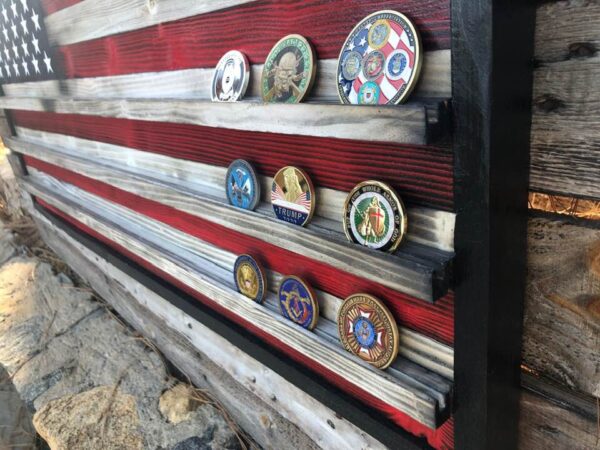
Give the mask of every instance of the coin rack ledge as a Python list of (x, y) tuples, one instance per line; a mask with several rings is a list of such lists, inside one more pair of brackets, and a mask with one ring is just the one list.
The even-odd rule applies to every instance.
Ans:
[[(54, 47), (55, 79), (3, 84), (0, 102), (10, 126), (1, 136), (11, 151), (10, 161), (22, 187), (33, 199), (31, 212), (49, 244), (88, 279), (96, 290), (131, 298), (184, 339), (324, 448), (486, 448), (489, 429), (504, 430), (492, 445), (512, 447), (515, 403), (512, 387), (511, 358), (519, 356), (516, 336), (504, 337), (502, 327), (519, 322), (522, 287), (510, 270), (520, 271), (523, 254), (520, 241), (505, 251), (522, 232), (522, 220), (501, 212), (526, 203), (524, 171), (502, 173), (505, 167), (526, 167), (527, 132), (513, 103), (528, 96), (528, 46), (515, 50), (514, 42), (530, 42), (531, 14), (503, 0), (493, 7), (513, 13), (492, 15), (492, 1), (442, 0), (366, 1), (349, 5), (341, 0), (275, 1), (229, 0), (222, 2), (178, 0), (154, 4), (135, 0), (117, 9), (111, 0), (80, 0), (61, 6), (42, 0), (50, 12), (44, 19), (49, 41)], [(346, 36), (362, 18), (380, 9), (398, 10), (414, 21), (423, 39), (423, 67), (420, 81), (408, 102), (397, 106), (370, 107), (339, 104), (337, 93), (337, 58)], [(392, 255), (349, 243), (343, 232), (342, 214), (347, 193), (364, 180), (379, 180), (392, 186), (406, 203), (409, 223), (406, 239)], [(345, 298), (362, 291), (382, 299), (399, 326), (399, 357), (385, 370), (376, 369), (344, 350), (337, 331), (337, 313)], [(261, 102), (260, 75), (269, 50), (280, 38), (293, 32), (306, 36), (316, 50), (317, 68), (315, 84), (302, 104), (269, 104)], [(295, 227), (275, 219), (269, 200), (273, 174), (286, 165), (301, 167), (313, 179), (317, 197), (315, 217), (306, 228)], [(282, 318), (276, 292), (285, 275), (299, 275), (316, 291), (321, 317), (311, 332)], [(245, 99), (235, 103), (210, 102), (213, 67), (223, 54), (234, 48), (249, 58), (251, 79)], [(226, 168), (234, 159), (246, 159), (256, 167), (263, 194), (255, 212), (229, 206), (224, 187)], [(251, 302), (236, 291), (233, 274), (235, 259), (244, 252), (257, 258), (266, 267), (268, 291), (263, 305)], [(240, 373), (262, 372), (273, 386), (240, 379)], [(492, 30), (510, 28), (514, 34), (496, 36), (492, 47)], [(203, 348), (207, 339), (220, 347)], [(272, 386), (279, 387), (274, 405)], [(500, 124), (512, 133), (501, 133)]]

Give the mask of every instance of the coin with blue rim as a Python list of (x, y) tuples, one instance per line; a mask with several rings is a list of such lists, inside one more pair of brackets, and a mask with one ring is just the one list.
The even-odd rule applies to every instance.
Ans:
[(339, 337), (345, 349), (378, 368), (384, 369), (390, 366), (398, 355), (399, 339), (399, 332), (395, 319), (385, 305), (378, 299), (368, 294), (358, 293), (345, 299), (338, 312), (337, 320)]
[(231, 163), (227, 171), (226, 178), (226, 190), (229, 203), (237, 207), (250, 210), (254, 210), (260, 201), (260, 184), (253, 166), (245, 160), (239, 159)]
[(282, 279), (278, 293), (280, 306), (282, 314), (286, 319), (290, 320), (307, 329), (312, 330), (318, 321), (319, 315), (319, 307), (315, 296), (311, 288), (301, 279), (295, 276), (287, 276)]
[(236, 260), (234, 266), (234, 279), (236, 287), (239, 292), (257, 303), (262, 303), (266, 294), (267, 284), (265, 273), (262, 267), (252, 256), (244, 254), (239, 256)]

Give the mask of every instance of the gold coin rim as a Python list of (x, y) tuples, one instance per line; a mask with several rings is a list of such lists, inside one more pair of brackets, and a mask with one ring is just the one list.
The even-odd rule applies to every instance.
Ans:
[[(312, 331), (317, 324), (320, 315), (319, 304), (316, 298), (314, 291), (311, 286), (306, 283), (303, 279), (297, 276), (293, 275), (287, 275), (282, 278), (279, 286), (278, 293), (278, 301), (281, 313), (283, 318), (285, 318), (284, 312), (281, 303), (280, 298), (281, 288), (285, 281), (289, 279), (295, 280), (303, 286), (308, 292), (313, 310), (313, 318), (309, 326), (305, 328)], [(298, 326), (302, 326), (290, 318), (289, 320), (293, 323), (297, 324)]]
[[(273, 177), (273, 181), (271, 187), (271, 193), (272, 191), (272, 187), (275, 182), (275, 180), (280, 173), (281, 172), (289, 168), (292, 168), (300, 172), (301, 174), (307, 182), (311, 196), (311, 208), (309, 214), (307, 218), (300, 226), (304, 227), (310, 222), (313, 216), (316, 204), (315, 191), (312, 181), (306, 172), (302, 169), (295, 166), (284, 166), (283, 168), (279, 169)], [(285, 223), (289, 223), (290, 225), (294, 225), (294, 224), (284, 221), (278, 218), (275, 213), (275, 217)], [(272, 208), (273, 210), (273, 204), (271, 201)]]
[[(255, 259), (252, 255), (246, 254), (242, 254), (237, 257), (233, 267), (237, 266), (237, 261), (243, 257), (250, 258), (255, 263), (258, 270), (258, 275), (262, 281), (263, 287), (263, 293), (261, 298), (253, 298), (246, 295), (238, 289), (238, 292), (245, 297), (259, 304), (262, 304), (266, 296), (268, 290), (266, 273), (262, 264)], [(237, 288), (237, 268), (234, 275)]]

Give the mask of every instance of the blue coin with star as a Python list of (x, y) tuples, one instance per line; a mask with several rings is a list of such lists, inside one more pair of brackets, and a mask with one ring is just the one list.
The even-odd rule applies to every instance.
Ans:
[(232, 162), (228, 169), (226, 176), (226, 191), (228, 200), (230, 204), (236, 207), (249, 210), (254, 210), (257, 206), (260, 200), (260, 184), (253, 166), (249, 162), (239, 159)]

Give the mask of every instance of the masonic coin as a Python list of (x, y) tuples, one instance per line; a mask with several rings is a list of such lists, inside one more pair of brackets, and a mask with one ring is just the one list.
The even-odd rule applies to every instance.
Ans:
[(278, 171), (273, 180), (271, 192), (271, 203), (276, 216), (281, 220), (297, 225), (302, 226), (306, 225), (312, 217), (315, 206), (315, 197), (313, 184), (307, 174), (299, 168), (288, 166)]
[(266, 279), (264, 270), (255, 259), (248, 255), (241, 255), (236, 260), (234, 266), (234, 277), (236, 286), (239, 292), (242, 294), (258, 303), (262, 303), (266, 292)]
[[(415, 27), (406, 16), (394, 11), (386, 10), (377, 12), (366, 17), (352, 30), (342, 47), (338, 61), (338, 94), (343, 104), (400, 104), (409, 96), (418, 81), (422, 63), (422, 47), (419, 35)], [(353, 71), (348, 69), (348, 63), (352, 69), (357, 53), (361, 60), (361, 68), (355, 76)], [(368, 87), (366, 94), (362, 86), (369, 82), (376, 84), (379, 89), (375, 95), (373, 86)], [(371, 101), (376, 98), (376, 103)], [(360, 101), (366, 99), (370, 101)]]
[(281, 311), (283, 316), (307, 329), (312, 330), (318, 321), (319, 313), (319, 307), (312, 289), (303, 281), (299, 278), (294, 276), (287, 276), (282, 279), (278, 294)]
[(260, 184), (254, 169), (251, 164), (244, 160), (239, 159), (232, 162), (227, 171), (226, 178), (226, 191), (228, 200), (231, 205), (241, 208), (250, 210), (254, 210), (259, 202), (261, 193)]
[(338, 312), (338, 331), (340, 339), (345, 349), (378, 368), (385, 369), (394, 361), (398, 353), (399, 339), (399, 332), (395, 320), (388, 309), (380, 300), (367, 294), (358, 293), (350, 296), (343, 303)]
[(401, 200), (392, 188), (386, 184), (376, 181), (366, 181), (355, 186), (346, 199), (343, 221), (344, 229), (347, 238), (352, 241), (368, 247), (384, 251), (392, 252), (396, 250), (405, 234), (407, 226), (406, 210)]
[(221, 58), (216, 67), (213, 75), (211, 96), (213, 101), (222, 102), (234, 102), (242, 99), (246, 91), (249, 81), (250, 76), (248, 60), (245, 55), (238, 51), (233, 50), (228, 52)]
[(273, 47), (264, 64), (261, 81), (261, 93), (264, 102), (299, 103), (306, 95), (314, 82), (316, 70), (316, 63), (312, 47), (304, 37), (293, 33), (283, 38)]

